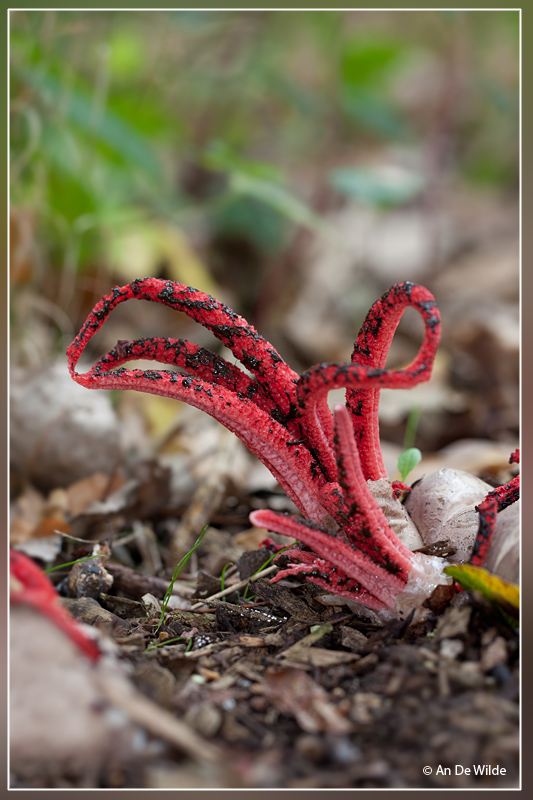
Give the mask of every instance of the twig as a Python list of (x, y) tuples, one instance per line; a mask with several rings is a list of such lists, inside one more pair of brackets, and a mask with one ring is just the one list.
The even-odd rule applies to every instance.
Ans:
[[(236, 584), (224, 588), (224, 589), (197, 603), (190, 608), (191, 612), (212, 601), (239, 589), (247, 585), (252, 580), (252, 576), (242, 580)], [(271, 573), (278, 568), (276, 565), (272, 565), (254, 575), (253, 580), (263, 577)]]
[(185, 753), (194, 760), (201, 763), (219, 763), (223, 753), (216, 745), (207, 741), (187, 725), (146, 697), (137, 692), (128, 682), (118, 675), (113, 675), (107, 673), (95, 673), (94, 679), (107, 700), (124, 711), (133, 721), (145, 728), (153, 734), (166, 740)]

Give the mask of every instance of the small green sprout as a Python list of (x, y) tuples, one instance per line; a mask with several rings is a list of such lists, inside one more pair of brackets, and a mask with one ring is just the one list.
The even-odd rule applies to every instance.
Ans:
[(77, 564), (85, 561), (104, 557), (102, 553), (85, 557), (80, 558), (71, 562), (67, 562), (44, 570), (46, 574), (66, 568)]
[(188, 552), (178, 563), (175, 568), (170, 582), (162, 602), (161, 615), (156, 630), (156, 634), (163, 624), (166, 611), (173, 589), (174, 584), (179, 575), (200, 543), (207, 530), (207, 524), (192, 547)]
[(422, 453), (417, 447), (411, 447), (402, 452), (398, 459), (397, 465), (402, 481), (405, 482), (408, 475), (421, 460), (422, 458)]
[(406, 424), (406, 427), (403, 445), (404, 449), (398, 459), (397, 466), (400, 476), (401, 481), (405, 482), (408, 475), (422, 459), (422, 454), (420, 450), (414, 446), (421, 410), (420, 405), (416, 405), (411, 408)]
[(184, 637), (180, 636), (153, 643), (146, 648), (147, 651), (155, 649), (163, 646), (169, 644), (184, 641)]
[(243, 599), (253, 599), (257, 595), (254, 595), (249, 598), (247, 598), (247, 595), (249, 587), (249, 583), (254, 580), (255, 576), (261, 572), (266, 568), (271, 561), (281, 553), (286, 551), (294, 546), (295, 542), (291, 542), (291, 543), (285, 546), (271, 555), (256, 571), (250, 578), (243, 595)]
[(186, 653), (191, 650), (194, 638), (194, 635), (182, 635), (182, 636), (166, 639), (162, 641), (155, 643), (150, 644), (146, 649), (147, 651), (155, 649), (166, 645), (175, 643), (180, 642), (187, 641), (187, 645), (185, 651)]
[[(221, 573), (221, 580), (220, 578), (221, 586), (221, 590), (222, 592), (225, 588), (225, 577), (226, 571), (228, 567), (233, 566), (233, 562), (229, 562), (224, 565), (224, 566)], [(226, 600), (225, 594), (221, 599), (225, 602)]]

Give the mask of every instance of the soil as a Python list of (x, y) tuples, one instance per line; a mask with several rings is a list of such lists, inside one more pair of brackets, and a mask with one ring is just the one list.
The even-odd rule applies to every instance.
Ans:
[[(169, 611), (160, 626), (160, 605), (169, 581), (121, 563), (119, 559), (89, 561), (54, 579), (65, 596), (63, 602), (78, 619), (99, 629), (103, 637), (114, 640), (114, 654), (138, 691), (153, 703), (154, 725), (157, 732), (157, 711), (170, 712), (213, 750), (186, 754), (153, 729), (142, 754), (85, 776), (47, 770), (29, 777), (15, 776), (13, 787), (214, 788), (507, 788), (519, 786), (519, 634), (495, 607), (478, 594), (453, 590), (429, 600), (427, 621), (393, 620), (383, 625), (355, 613), (345, 605), (325, 605), (322, 590), (302, 581), (270, 583), (268, 578), (253, 578), (273, 553), (265, 546), (245, 551), (225, 582), (225, 597), (206, 602), (201, 600), (220, 590), (221, 579), (202, 568), (217, 563), (216, 536), (208, 536), (195, 553), (197, 570), (181, 573), (173, 587), (179, 607)], [(225, 499), (221, 508), (237, 522), (234, 504)], [(247, 589), (232, 590), (230, 582), (249, 578)], [(131, 558), (141, 558), (135, 541), (128, 546)], [(78, 557), (91, 551), (79, 545), (73, 555)]]

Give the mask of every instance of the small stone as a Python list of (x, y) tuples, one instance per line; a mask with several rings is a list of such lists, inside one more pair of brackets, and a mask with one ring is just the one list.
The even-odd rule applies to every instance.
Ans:
[(308, 734), (305, 734), (297, 738), (296, 745), (296, 750), (303, 756), (315, 762), (322, 761), (325, 755), (325, 750), (323, 742), (319, 737)]
[(486, 673), (501, 664), (505, 664), (508, 659), (507, 649), (505, 640), (500, 636), (498, 636), (483, 650), (481, 658), (481, 667)]
[(447, 638), (441, 640), (439, 652), (444, 659), (454, 660), (464, 651), (464, 644), (461, 640)]
[(471, 613), (471, 606), (462, 607), (450, 606), (439, 620), (435, 634), (437, 640), (441, 640), (445, 638), (451, 639), (459, 636), (463, 636), (467, 634)]

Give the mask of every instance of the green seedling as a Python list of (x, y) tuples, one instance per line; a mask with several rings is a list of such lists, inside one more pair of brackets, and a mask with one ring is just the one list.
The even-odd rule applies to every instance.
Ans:
[(161, 647), (165, 645), (184, 641), (184, 637), (180, 636), (176, 637), (155, 643), (150, 644), (146, 649), (147, 651), (155, 649)]
[(249, 587), (249, 583), (253, 581), (256, 576), (269, 565), (270, 562), (280, 554), (293, 547), (296, 542), (293, 542), (272, 554), (250, 578), (243, 595), (243, 599), (253, 599), (256, 595), (249, 597), (247, 595)]
[[(221, 590), (222, 592), (225, 588), (225, 577), (226, 571), (228, 567), (233, 566), (233, 562), (229, 562), (224, 565), (224, 566), (221, 573)], [(225, 603), (226, 599), (226, 596), (225, 595), (221, 598)]]
[(408, 475), (421, 460), (422, 458), (422, 453), (418, 448), (412, 447), (402, 452), (398, 459), (397, 465), (402, 481), (405, 482)]
[(421, 406), (419, 405), (412, 406), (407, 419), (403, 445), (405, 451), (414, 447), (417, 432), (421, 413)]
[(174, 583), (185, 566), (200, 543), (207, 530), (207, 524), (188, 553), (177, 563), (168, 587), (162, 602), (162, 606), (161, 615), (156, 630), (156, 634), (163, 624), (167, 607), (173, 590)]
[(400, 476), (401, 481), (405, 482), (408, 475), (422, 459), (422, 454), (420, 450), (414, 446), (421, 410), (420, 405), (416, 405), (411, 408), (407, 421), (403, 445), (404, 449), (398, 459), (397, 466)]
[(44, 570), (46, 574), (66, 568), (85, 561), (90, 560), (97, 558), (101, 558), (104, 556), (101, 554), (93, 555), (81, 558), (71, 562), (67, 562)]
[(187, 641), (187, 645), (185, 651), (186, 653), (189, 652), (192, 647), (193, 641), (194, 636), (180, 636), (176, 637), (155, 643), (153, 643), (146, 648), (147, 651), (155, 649), (166, 645), (180, 642)]

